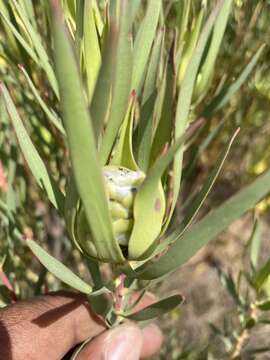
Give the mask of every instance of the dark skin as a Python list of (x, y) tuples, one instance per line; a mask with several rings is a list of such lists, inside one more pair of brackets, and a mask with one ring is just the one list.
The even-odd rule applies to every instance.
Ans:
[[(17, 303), (0, 310), (0, 360), (61, 360), (72, 349), (78, 344), (89, 338), (89, 342), (85, 347), (76, 360), (124, 360), (136, 360), (150, 356), (159, 350), (162, 342), (162, 334), (158, 327), (153, 324), (149, 325), (142, 329), (132, 323), (127, 323), (112, 329), (108, 330), (103, 321), (96, 316), (86, 302), (83, 296), (69, 292), (59, 292)], [(139, 304), (136, 311), (154, 302), (154, 297), (150, 294), (146, 294)]]

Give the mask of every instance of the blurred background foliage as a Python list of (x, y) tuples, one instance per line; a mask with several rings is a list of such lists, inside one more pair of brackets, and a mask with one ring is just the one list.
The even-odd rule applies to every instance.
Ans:
[[(251, 75), (238, 92), (233, 96), (228, 104), (208, 119), (207, 125), (194, 142), (190, 144), (185, 156), (186, 168), (184, 175), (186, 194), (190, 193), (202, 183), (227, 139), (236, 127), (240, 126), (241, 130), (213, 192), (206, 206), (210, 208), (221, 202), (253, 177), (263, 172), (270, 164), (270, 33), (269, 20), (270, 0), (235, 0), (217, 60), (210, 88), (204, 99), (194, 99), (193, 119), (199, 117), (218, 89), (225, 83), (232, 83), (239, 75), (247, 63), (262, 44), (266, 44), (264, 51)], [(59, 283), (42, 269), (23, 244), (25, 238), (33, 237), (48, 247), (53, 255), (62, 259), (79, 273), (85, 271), (78, 252), (72, 248), (62, 223), (52, 207), (46, 201), (33, 180), (16, 145), (16, 139), (0, 97), (0, 271), (0, 307), (19, 298), (27, 298), (45, 291), (58, 289)], [(57, 90), (49, 90), (48, 77), (49, 68), (40, 67), (39, 55), (42, 57), (42, 51), (32, 57), (20, 44), (2, 17), (0, 21), (0, 77), (8, 86), (14, 100), (34, 143), (52, 175), (64, 188), (67, 171), (66, 151), (63, 138), (51, 119), (58, 119)], [(186, 335), (185, 324), (178, 325), (185, 308), (166, 317), (164, 328), (169, 330), (168, 341), (158, 358), (163, 359), (187, 359), (222, 358), (223, 354), (230, 354), (232, 358), (245, 323), (250, 313), (250, 305), (257, 301), (256, 296), (245, 298), (245, 306), (239, 303), (240, 288), (234, 291), (235, 306), (230, 305), (241, 318), (226, 327), (231, 337), (223, 333), (212, 325), (215, 335), (223, 339), (224, 349), (216, 356), (209, 345), (214, 333), (200, 329), (207, 334), (208, 339), (197, 338), (198, 349)], [(32, 15), (32, 25), (42, 34), (42, 43), (49, 57), (52, 57), (51, 41), (48, 26), (48, 7), (46, 1), (32, 2), (24, 0), (25, 7)], [(179, 15), (176, 10), (181, 0), (165, 0), (164, 4), (167, 17), (167, 27), (173, 31)], [(209, 0), (191, 0), (189, 27), (192, 27), (193, 20), (197, 18), (202, 5), (211, 7), (214, 2)], [(19, 34), (29, 36), (23, 23), (10, 10), (6, 15), (14, 25)], [(267, 212), (270, 202), (267, 198), (257, 206), (256, 215), (267, 221)], [(233, 280), (219, 267), (215, 265), (226, 289), (229, 294), (232, 289)], [(173, 278), (170, 284), (166, 284), (168, 290), (177, 287), (188, 297), (189, 290), (185, 293), (185, 279), (179, 283)], [(200, 280), (199, 287), (203, 281), (206, 288), (212, 293), (211, 275)], [(235, 269), (236, 273), (249, 273), (249, 266), (245, 260), (242, 269)], [(198, 157), (194, 156), (198, 147), (202, 143), (207, 144), (202, 154)], [(209, 144), (204, 142), (212, 129), (218, 129)], [(42, 100), (38, 99), (32, 87), (37, 87), (46, 104), (42, 106)], [(242, 246), (240, 257), (246, 259), (247, 246)], [(190, 320), (200, 325), (200, 318), (194, 313)], [(0, 0), (0, 8), (4, 13), (7, 9), (6, 2)], [(219, 249), (223, 252), (230, 240), (230, 233), (228, 232), (225, 245)], [(248, 225), (252, 230), (254, 221), (253, 217), (248, 217)], [(204, 312), (211, 318), (211, 306), (206, 306)], [(215, 249), (210, 247), (207, 257), (208, 261)], [(247, 280), (245, 287), (252, 293), (252, 287)], [(179, 212), (185, 211), (180, 198), (179, 205)], [(220, 307), (227, 305), (218, 301)], [(35, 273), (31, 270), (35, 262)], [(195, 269), (191, 264), (191, 274)], [(181, 277), (185, 278), (186, 269)], [(104, 2), (100, 1), (101, 9)], [(240, 251), (237, 246), (234, 251)], [(214, 290), (219, 293), (219, 287)]]

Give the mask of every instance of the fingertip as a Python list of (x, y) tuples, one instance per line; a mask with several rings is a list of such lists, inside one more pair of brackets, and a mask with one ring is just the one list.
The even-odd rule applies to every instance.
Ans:
[(114, 329), (112, 329), (103, 333), (97, 337), (86, 346), (78, 356), (78, 360), (92, 359), (99, 360), (119, 360), (123, 359), (128, 360), (139, 360), (141, 353), (143, 345), (143, 332), (134, 324), (129, 323), (121, 325)]
[(142, 329), (143, 337), (143, 344), (141, 353), (141, 357), (144, 358), (150, 357), (159, 351), (162, 345), (163, 340), (163, 336), (162, 332), (159, 327), (155, 324), (149, 324), (144, 328)]

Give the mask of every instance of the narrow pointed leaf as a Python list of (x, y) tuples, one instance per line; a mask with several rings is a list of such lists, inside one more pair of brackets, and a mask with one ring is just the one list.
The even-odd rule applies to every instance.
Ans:
[(231, 10), (232, 0), (226, 0), (218, 16), (213, 30), (213, 34), (211, 39), (211, 43), (207, 55), (200, 72), (200, 76), (198, 78), (197, 84), (195, 88), (195, 92), (194, 97), (198, 97), (204, 94), (211, 82), (213, 71), (214, 73), (215, 64), (219, 49), (224, 35), (228, 20), (229, 16)]
[(111, 24), (109, 33), (105, 39), (102, 51), (102, 61), (100, 69), (94, 91), (91, 102), (90, 110), (97, 141), (100, 143), (100, 136), (107, 121), (110, 114), (112, 92), (113, 76), (113, 69), (116, 49), (117, 45), (117, 30), (115, 24)]
[(206, 198), (214, 184), (221, 170), (235, 138), (239, 132), (239, 128), (234, 134), (220, 155), (216, 162), (216, 163), (207, 180), (204, 184), (201, 190), (192, 202), (192, 206), (188, 210), (183, 221), (180, 226), (178, 230), (182, 229), (182, 233), (185, 232), (197, 214), (204, 202)]
[(101, 64), (101, 55), (98, 36), (95, 23), (92, 1), (90, 0), (85, 0), (84, 15), (84, 33), (83, 37), (84, 49), (84, 55), (87, 78), (88, 94), (88, 98), (91, 99), (94, 90), (98, 75)]
[(2, 11), (0, 8), (1, 14), (1, 16), (6, 23), (10, 30), (21, 45), (24, 49), (35, 62), (36, 63), (38, 64), (39, 62), (38, 58), (35, 52), (24, 38), (19, 32), (9, 19), (8, 19)]
[[(84, 30), (84, 24), (85, 4), (85, 0), (76, 0), (76, 16), (75, 20), (76, 24), (75, 39), (75, 45), (79, 54), (81, 53), (81, 49), (82, 41)], [(87, 14), (88, 16), (90, 15), (88, 14)]]
[(248, 242), (250, 257), (250, 262), (253, 269), (255, 270), (257, 267), (259, 255), (262, 239), (262, 225), (261, 221), (258, 220), (260, 219), (255, 219), (254, 225), (252, 231), (252, 233)]
[(106, 164), (121, 125), (127, 110), (131, 87), (131, 79), (132, 59), (130, 35), (129, 32), (131, 28), (130, 17), (129, 18), (131, 3), (129, 0), (122, 0), (120, 4), (120, 12), (117, 44), (115, 56), (113, 84), (112, 91), (112, 102), (106, 130), (104, 135), (100, 153), (100, 156), (102, 165)]
[(138, 170), (138, 167), (133, 156), (132, 137), (133, 124), (135, 107), (135, 94), (132, 94), (130, 102), (126, 116), (122, 125), (120, 136), (119, 140), (115, 147), (115, 152), (110, 164), (118, 166), (123, 166), (131, 170)]
[(184, 299), (181, 295), (174, 295), (172, 296), (161, 300), (155, 303), (150, 305), (138, 312), (131, 314), (128, 315), (122, 314), (121, 315), (126, 318), (133, 321), (144, 321), (153, 319), (166, 313), (172, 310), (183, 303)]
[(163, 80), (165, 83), (165, 94), (162, 106), (161, 116), (159, 120), (155, 134), (151, 151), (151, 162), (155, 161), (160, 154), (165, 145), (166, 144), (170, 144), (172, 135), (173, 113), (174, 109), (173, 104), (174, 99), (175, 83), (175, 73), (173, 61), (173, 54), (171, 54), (167, 62), (167, 66), (165, 70), (165, 74)]
[(151, 150), (152, 139), (153, 125), (153, 121), (157, 92), (154, 90), (152, 94), (144, 104), (141, 110), (140, 119), (137, 131), (138, 132), (137, 141), (137, 157), (138, 165), (141, 170), (146, 173), (148, 170), (150, 158)]
[(181, 238), (180, 233), (176, 230), (169, 236), (174, 243), (167, 252), (157, 261), (151, 264), (147, 264), (140, 275), (141, 278), (146, 279), (152, 279), (157, 278), (173, 271), (190, 259), (198, 250), (216, 237), (220, 233), (247, 211), (254, 207), (256, 203), (269, 193), (270, 189), (270, 169), (254, 181), (236, 194), (219, 207), (211, 211), (201, 220), (184, 233)]
[(138, 95), (142, 84), (145, 69), (148, 59), (156, 32), (162, 4), (161, 0), (149, 0), (146, 15), (141, 24), (135, 40), (133, 55), (134, 59), (133, 67), (132, 80), (132, 87)]
[(14, 5), (19, 15), (20, 16), (29, 35), (33, 44), (34, 49), (35, 49), (38, 56), (38, 64), (42, 67), (46, 74), (50, 84), (57, 97), (59, 98), (59, 92), (58, 85), (56, 79), (55, 74), (50, 63), (49, 58), (42, 44), (41, 39), (37, 31), (33, 27), (23, 7), (20, 6), (16, 0), (11, 0)]
[(38, 26), (37, 28), (36, 16), (34, 8), (34, 5), (32, 1), (26, 0), (20, 0), (21, 6), (24, 6), (26, 14), (27, 14), (29, 19), (31, 23), (37, 32)]
[(157, 33), (153, 46), (150, 57), (148, 66), (147, 67), (147, 72), (145, 81), (143, 89), (142, 101), (142, 105), (148, 100), (156, 89), (158, 81), (158, 77), (159, 71), (162, 61), (163, 51), (164, 45), (165, 29), (161, 28)]
[[(220, 121), (218, 125), (216, 125), (212, 131), (210, 131), (206, 137), (199, 146), (196, 150), (192, 158), (189, 163), (183, 170), (183, 179), (189, 177), (192, 173), (196, 166), (198, 159), (199, 161), (200, 156), (216, 137), (220, 132), (225, 123), (228, 118), (225, 117), (224, 119)], [(207, 126), (207, 122), (206, 125), (204, 126)]]
[(252, 71), (256, 65), (266, 45), (262, 45), (257, 51), (251, 59), (250, 61), (240, 74), (237, 80), (230, 85), (229, 86), (225, 86), (220, 92), (210, 103), (205, 109), (202, 114), (202, 116), (207, 117), (208, 117), (215, 111), (219, 110), (229, 102), (232, 97), (239, 89), (245, 82)]
[(71, 239), (80, 251), (82, 252), (82, 250), (78, 242), (77, 241), (75, 234), (75, 227), (76, 215), (78, 210), (79, 202), (79, 196), (77, 190), (75, 181), (74, 176), (72, 173), (69, 178), (67, 183), (66, 194), (64, 210), (65, 219), (68, 232)]
[(132, 1), (131, 16), (133, 22), (136, 16), (140, 6), (141, 6), (141, 0), (134, 0)]
[(185, 36), (187, 38), (184, 40), (186, 46), (183, 47), (180, 59), (180, 62), (178, 70), (177, 79), (177, 85), (180, 87), (184, 78), (186, 71), (194, 51), (197, 45), (199, 36), (200, 36), (204, 17), (205, 15), (205, 5), (204, 7), (203, 5), (197, 18), (195, 18), (195, 23), (193, 28), (187, 32)]
[(61, 120), (62, 119), (58, 118), (56, 114), (51, 110), (48, 107), (44, 101), (41, 97), (39, 93), (31, 79), (27, 72), (24, 68), (23, 66), (19, 66), (20, 69), (24, 75), (28, 83), (31, 90), (32, 90), (33, 94), (47, 117), (58, 130), (64, 135), (65, 135), (65, 131), (62, 125)]
[[(184, 133), (187, 126), (194, 85), (195, 85), (196, 77), (205, 48), (218, 14), (224, 2), (224, 0), (219, 1), (209, 17), (202, 31), (197, 45), (193, 53), (190, 61), (185, 72), (184, 78), (182, 82), (177, 104), (175, 128), (175, 137), (178, 138)], [(167, 225), (168, 225), (174, 210), (177, 200), (180, 187), (182, 169), (183, 153), (184, 149), (183, 146), (176, 155), (174, 160), (173, 181), (173, 190), (171, 210), (167, 220)]]
[(258, 291), (262, 288), (265, 282), (266, 282), (270, 275), (270, 258), (259, 270), (255, 275), (253, 279), (257, 292)]
[[(138, 259), (146, 254), (147, 251), (160, 234), (163, 222), (165, 211), (165, 201), (164, 192), (162, 188), (161, 179), (164, 172), (189, 134), (187, 133), (179, 138), (175, 143), (168, 151), (165, 155), (158, 159), (151, 169), (149, 171), (135, 198), (134, 207), (134, 224), (130, 238), (128, 250), (130, 259)], [(197, 126), (193, 127), (191, 132), (193, 132)]]
[(191, 6), (191, 0), (185, 0), (187, 1), (182, 1), (178, 2), (177, 13), (177, 25), (179, 33), (179, 44), (183, 43), (184, 37), (186, 36), (188, 29), (188, 23)]
[(1, 84), (1, 88), (2, 94), (4, 98), (5, 104), (15, 131), (18, 141), (24, 157), (32, 173), (39, 185), (46, 193), (48, 197), (52, 204), (62, 212), (64, 203), (64, 196), (61, 192), (57, 186), (55, 182), (50, 176), (44, 163), (39, 155), (30, 138), (19, 115), (11, 98), (4, 84)]
[[(257, 307), (262, 311), (269, 311), (270, 309), (270, 301), (268, 301), (261, 303), (257, 304)], [(266, 350), (269, 351), (269, 349)]]
[(83, 90), (76, 60), (64, 26), (62, 14), (60, 9), (56, 1), (52, 1), (52, 8), (53, 34), (55, 50), (55, 61), (58, 80), (59, 81), (64, 123), (66, 130), (74, 176), (78, 192), (83, 204), (93, 237), (93, 241), (100, 259), (107, 261), (122, 262), (124, 259), (120, 248), (114, 237), (108, 206), (105, 193), (104, 183), (97, 153), (93, 129), (86, 103), (85, 95)]
[(71, 270), (61, 263), (61, 262), (50, 255), (41, 247), (33, 240), (27, 240), (26, 243), (31, 250), (41, 263), (44, 266), (55, 276), (64, 283), (81, 292), (86, 294), (90, 294), (92, 290), (91, 286), (89, 285), (72, 272)]
[[(16, 56), (19, 52), (18, 45), (16, 38), (13, 33), (8, 24), (4, 21), (2, 21), (2, 24), (1, 24), (3, 28), (2, 31), (4, 31), (6, 36), (5, 41), (8, 45), (9, 49), (12, 54)], [(7, 3), (3, 1), (1, 1), (0, 4), (0, 16), (1, 18), (2, 14), (8, 19), (10, 19), (8, 7), (7, 9)], [(1, 54), (2, 56), (4, 55), (2, 54)]]

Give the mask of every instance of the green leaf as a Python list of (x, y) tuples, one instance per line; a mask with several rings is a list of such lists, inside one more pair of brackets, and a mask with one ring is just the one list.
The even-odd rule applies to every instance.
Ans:
[(55, 276), (59, 279), (64, 283), (81, 292), (87, 294), (91, 294), (92, 290), (91, 286), (86, 283), (82, 280), (76, 275), (68, 268), (59, 261), (50, 255), (35, 242), (32, 240), (27, 240), (26, 243), (31, 250), (41, 263), (44, 266)]
[(270, 309), (270, 301), (265, 301), (267, 302), (259, 303), (258, 302), (257, 306), (260, 310), (265, 311), (269, 311)]
[(39, 185), (46, 193), (49, 199), (56, 208), (62, 213), (63, 211), (64, 200), (64, 196), (57, 186), (54, 180), (50, 176), (45, 165), (42, 160), (32, 142), (17, 111), (13, 102), (4, 84), (1, 84), (1, 91), (4, 98), (5, 104), (15, 131), (18, 141), (24, 157), (32, 173)]
[(270, 274), (270, 258), (264, 265), (264, 266), (260, 268), (253, 278), (253, 281), (255, 285), (257, 291), (260, 291), (264, 284), (268, 279)]
[(51, 110), (48, 107), (41, 97), (39, 93), (31, 79), (27, 72), (24, 68), (23, 66), (19, 65), (19, 69), (21, 70), (25, 77), (28, 83), (31, 90), (32, 90), (33, 94), (44, 112), (48, 118), (57, 129), (64, 135), (65, 135), (65, 131), (62, 125), (60, 117), (59, 119), (56, 114)]
[(167, 61), (166, 66), (165, 72), (163, 78), (163, 87), (165, 84), (165, 93), (161, 112), (161, 116), (158, 123), (157, 128), (155, 132), (153, 143), (151, 150), (151, 162), (155, 161), (160, 154), (165, 145), (171, 142), (173, 124), (173, 119), (175, 87), (175, 74), (173, 54), (173, 47), (170, 53), (171, 53)]
[(87, 78), (88, 94), (88, 98), (91, 99), (94, 90), (98, 75), (101, 64), (101, 55), (98, 36), (97, 32), (96, 27), (92, 5), (92, 0), (85, 0), (84, 15), (84, 31), (83, 35), (84, 51), (84, 56)]
[(72, 166), (77, 189), (85, 210), (87, 218), (93, 237), (93, 241), (100, 259), (105, 261), (118, 262), (124, 261), (121, 250), (114, 236), (105, 191), (103, 178), (96, 148), (95, 140), (90, 117), (86, 103), (85, 95), (83, 91), (78, 68), (71, 45), (67, 36), (64, 25), (61, 11), (56, 1), (52, 1), (53, 25), (53, 35), (55, 50), (55, 60), (57, 75), (59, 83), (63, 114), (64, 125), (66, 129), (71, 158)]
[[(195, 169), (197, 162), (199, 159), (201, 154), (203, 154), (205, 150), (208, 146), (217, 136), (220, 132), (226, 121), (229, 117), (227, 116), (219, 122), (213, 129), (213, 130), (209, 129), (210, 125), (210, 123), (205, 123), (205, 127), (208, 127), (208, 134), (195, 151), (194, 156), (193, 154), (192, 158), (189, 163), (183, 170), (183, 179), (187, 178), (192, 175), (192, 174)], [(203, 127), (202, 130), (203, 132)]]
[[(175, 133), (175, 139), (181, 136), (185, 131), (188, 121), (189, 114), (193, 91), (199, 66), (210, 35), (218, 14), (224, 2), (224, 0), (219, 1), (209, 17), (202, 31), (196, 47), (193, 53), (190, 61), (185, 72), (185, 75), (182, 82), (178, 99), (176, 112)], [(172, 199), (172, 203), (169, 215), (167, 219), (166, 226), (168, 226), (174, 210), (177, 200), (180, 188), (182, 169), (182, 165), (184, 148), (182, 147), (176, 155), (174, 161), (173, 177), (172, 186), (173, 190)]]
[(215, 111), (219, 110), (229, 102), (232, 97), (239, 89), (243, 85), (250, 74), (256, 65), (264, 49), (265, 45), (261, 45), (250, 61), (245, 67), (239, 76), (237, 80), (230, 85), (226, 85), (214, 99), (210, 103), (205, 109), (202, 114), (203, 117), (208, 117)]
[(257, 266), (259, 254), (261, 243), (262, 227), (262, 223), (256, 217), (254, 224), (250, 238), (248, 242), (249, 249), (250, 255), (250, 262), (253, 269), (255, 270)]
[[(10, 51), (15, 57), (18, 55), (19, 51), (17, 42), (16, 38), (11, 30), (9, 25), (4, 21), (2, 21), (2, 31), (6, 32), (5, 33), (5, 43), (8, 44), (8, 47)], [(4, 0), (0, 1), (0, 13), (1, 17), (3, 15), (9, 20), (10, 20), (10, 16), (8, 8), (7, 9), (8, 4)], [(0, 55), (3, 56), (3, 54)]]
[[(256, 205), (256, 203), (264, 197), (270, 190), (270, 169), (265, 173), (217, 208), (211, 211), (201, 220), (193, 226), (180, 237), (178, 230), (175, 231), (170, 235), (171, 239), (175, 241), (165, 255), (164, 255), (156, 262), (147, 264), (144, 268), (141, 268), (140, 278), (145, 279), (152, 279), (157, 278), (173, 271), (190, 259), (198, 250), (216, 237), (221, 232), (227, 228), (230, 224), (241, 216), (247, 211)], [(268, 266), (270, 267), (270, 261)]]
[(140, 120), (137, 129), (137, 147), (136, 145), (137, 153), (137, 159), (139, 168), (145, 173), (147, 172), (149, 165), (151, 150), (152, 137), (154, 118), (153, 120), (154, 115), (155, 105), (157, 94), (156, 90), (152, 94), (144, 104), (141, 110), (140, 116)]
[(129, 169), (135, 171), (139, 169), (136, 163), (133, 155), (132, 140), (132, 135), (134, 116), (136, 99), (136, 95), (134, 92), (131, 96), (130, 103), (123, 123), (121, 129), (120, 133), (120, 137), (115, 147), (115, 151), (112, 160), (110, 161), (110, 165), (123, 166)]
[(181, 295), (174, 295), (172, 296), (161, 300), (155, 303), (150, 305), (143, 309), (135, 313), (131, 314), (119, 314), (122, 316), (130, 320), (135, 321), (143, 321), (150, 320), (157, 317), (162, 315), (172, 310), (176, 307), (183, 303), (184, 299)]
[(220, 271), (219, 270), (219, 275), (221, 282), (232, 298), (238, 306), (243, 307), (244, 305), (244, 304), (238, 290), (234, 280), (231, 274), (226, 274)]
[(182, 229), (182, 233), (184, 233), (191, 223), (197, 214), (204, 202), (215, 182), (220, 172), (227, 157), (231, 147), (240, 129), (238, 129), (234, 134), (222, 152), (217, 160), (215, 165), (212, 171), (211, 171), (207, 180), (204, 184), (202, 188), (193, 201), (192, 199), (192, 204), (185, 215), (185, 217), (178, 230)]
[[(89, 0), (76, 0), (76, 18), (75, 16), (76, 22), (75, 40), (75, 44), (78, 54), (82, 55), (81, 54), (82, 45), (82, 41), (84, 30), (84, 23), (85, 17), (84, 19), (85, 11), (85, 2)], [(89, 13), (87, 13), (87, 16), (89, 16)]]
[(218, 16), (214, 27), (210, 46), (208, 51), (206, 57), (197, 80), (197, 84), (195, 88), (195, 92), (194, 97), (196, 98), (201, 96), (207, 91), (209, 86), (211, 82), (215, 67), (215, 64), (219, 49), (224, 35), (228, 20), (231, 9), (232, 0), (225, 1), (221, 10)]
[(179, 149), (190, 133), (192, 133), (197, 126), (197, 125), (177, 140), (174, 145), (170, 148), (166, 154), (159, 158), (149, 171), (143, 183), (140, 187), (134, 201), (134, 223), (128, 246), (129, 259), (138, 259), (142, 256), (148, 256), (147, 251), (160, 234), (163, 222), (165, 211), (165, 198), (163, 188), (162, 190), (161, 178), (165, 170), (173, 159), (175, 154)]
[(94, 313), (100, 316), (104, 319), (105, 319), (108, 313), (112, 310), (113, 306), (113, 297), (109, 290), (107, 288), (103, 287), (103, 288), (96, 291), (89, 295), (88, 298), (90, 304), (92, 309), (93, 309)]
[(67, 182), (66, 193), (65, 203), (64, 210), (65, 220), (68, 232), (71, 239), (77, 247), (81, 253), (82, 251), (81, 247), (77, 241), (75, 233), (75, 229), (76, 215), (78, 211), (79, 205), (79, 196), (77, 190), (75, 181), (74, 176), (75, 175), (71, 174)]
[(131, 16), (130, 14), (132, 21), (133, 22), (141, 5), (141, 0), (134, 0), (130, 3), (132, 3), (131, 12)]
[(166, 29), (162, 28), (158, 30), (156, 37), (154, 41), (148, 66), (147, 67), (147, 72), (146, 77), (143, 88), (142, 103), (142, 107), (145, 102), (149, 99), (156, 90), (158, 81), (159, 70), (161, 66), (163, 54), (164, 46), (165, 30)]
[(177, 11), (177, 26), (179, 33), (179, 38), (178, 42), (180, 47), (183, 42), (184, 44), (184, 38), (186, 35), (188, 31), (188, 23), (191, 6), (191, 0), (187, 0), (185, 1), (180, 1), (178, 2)]
[(13, 3), (26, 29), (26, 30), (30, 37), (33, 44), (34, 49), (35, 49), (38, 56), (38, 63), (44, 70), (46, 74), (50, 84), (55, 94), (59, 99), (59, 92), (58, 85), (56, 79), (55, 74), (49, 60), (49, 58), (43, 46), (38, 32), (33, 27), (26, 13), (24, 8), (18, 4), (17, 0), (12, 0), (12, 4)]
[(200, 36), (204, 17), (205, 15), (205, 6), (203, 5), (197, 17), (195, 17), (194, 21), (194, 25), (192, 29), (187, 31), (185, 35), (184, 44), (184, 48), (180, 47), (181, 51), (180, 63), (178, 68), (177, 81), (177, 85), (180, 87), (182, 83), (184, 77), (189, 63), (191, 59), (193, 53), (197, 45), (199, 36)]
[(21, 45), (28, 54), (34, 61), (35, 63), (39, 64), (39, 60), (35, 52), (24, 38), (12, 23), (4, 13), (0, 8), (1, 16), (8, 27), (12, 33), (16, 38)]
[(148, 60), (148, 59), (155, 36), (161, 9), (162, 5), (162, 0), (149, 0), (147, 9), (146, 14), (141, 24), (135, 39), (133, 55), (134, 60), (133, 64), (132, 79), (131, 83), (132, 89), (134, 89), (139, 97), (143, 79), (143, 77)]
[(153, 45), (153, 47), (149, 61), (145, 82), (143, 88), (142, 102), (139, 122), (137, 128), (137, 143), (136, 147), (137, 151), (137, 160), (140, 169), (146, 173), (148, 169), (149, 165), (154, 126), (155, 106), (157, 99), (157, 91), (159, 70), (162, 66), (162, 61), (165, 33), (164, 28), (161, 28), (158, 33)]
[(102, 52), (102, 61), (96, 84), (92, 98), (90, 108), (93, 125), (98, 143), (100, 145), (100, 136), (107, 121), (110, 114), (111, 101), (113, 78), (113, 70), (115, 58), (116, 54), (115, 55), (117, 44), (117, 30), (115, 24), (111, 24), (110, 31), (105, 38), (103, 47)]
[(36, 20), (36, 16), (34, 8), (34, 5), (32, 1), (24, 0), (20, 0), (21, 6), (23, 6), (25, 9), (25, 11), (29, 19), (36, 31), (37, 31), (38, 28)]
[(130, 13), (131, 2), (127, 0), (122, 0), (120, 3), (119, 25), (117, 21), (116, 21), (118, 32), (117, 47), (116, 45), (113, 73), (112, 102), (111, 104), (110, 113), (108, 117), (108, 122), (103, 139), (100, 154), (102, 166), (106, 164), (121, 125), (127, 110), (131, 87), (131, 79), (132, 59), (130, 35), (129, 33), (131, 26), (129, 17)]
[(100, 269), (99, 262), (94, 259), (91, 259), (87, 257), (85, 259), (87, 266), (88, 269), (91, 276), (92, 280), (94, 284), (94, 288), (97, 289), (97, 290), (102, 288), (103, 286), (103, 282), (102, 275)]

